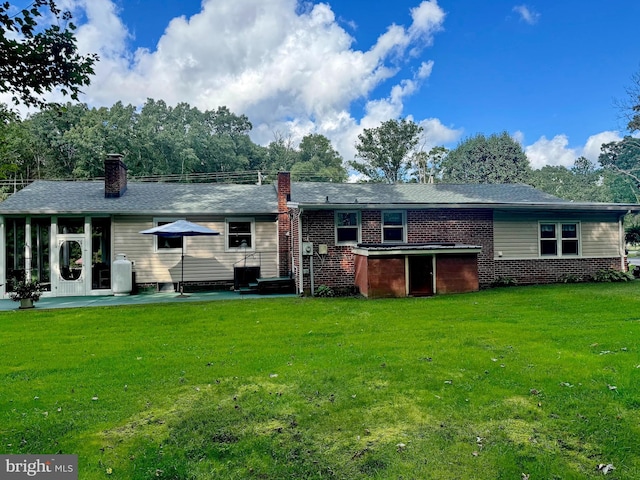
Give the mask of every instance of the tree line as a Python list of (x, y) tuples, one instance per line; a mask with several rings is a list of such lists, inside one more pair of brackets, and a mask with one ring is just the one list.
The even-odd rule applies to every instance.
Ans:
[(54, 0), (33, 0), (27, 8), (17, 9), (8, 2), (0, 3), (0, 92), (11, 94), (13, 103), (39, 107), (39, 111), (23, 120), (6, 105), (0, 105), (0, 179), (24, 180), (38, 178), (96, 178), (102, 175), (104, 158), (109, 153), (123, 153), (126, 157), (130, 175), (137, 177), (168, 175), (186, 179), (198, 174), (290, 171), (294, 180), (343, 182), (348, 178), (347, 166), (365, 182), (527, 183), (562, 198), (580, 201), (638, 202), (640, 196), (640, 71), (634, 75), (625, 100), (619, 106), (627, 121), (627, 135), (620, 141), (603, 145), (598, 165), (583, 157), (577, 158), (572, 167), (548, 166), (533, 171), (520, 144), (505, 132), (486, 137), (481, 134), (465, 139), (450, 151), (440, 145), (425, 151), (422, 127), (407, 119), (391, 119), (374, 128), (362, 130), (355, 145), (356, 157), (346, 163), (326, 137), (316, 134), (306, 135), (297, 147), (286, 135), (275, 133), (273, 141), (266, 146), (257, 145), (248, 137), (253, 125), (245, 115), (237, 115), (224, 106), (204, 112), (183, 102), (171, 107), (161, 100), (148, 99), (141, 108), (119, 102), (111, 107), (91, 108), (84, 104), (50, 105), (43, 100), (43, 93), (57, 89), (77, 101), (82, 87), (89, 84), (98, 55), (79, 55), (71, 13), (60, 9)]
[(257, 171), (272, 172), (279, 170), (290, 170), (294, 179), (341, 182), (347, 180), (347, 172), (343, 165), (343, 160), (326, 137), (316, 134), (306, 135), (297, 147), (287, 136), (275, 134), (273, 141), (266, 146), (257, 145), (248, 137), (253, 125), (245, 115), (236, 115), (223, 105), (215, 110), (202, 111), (185, 103), (170, 106), (161, 100), (148, 99), (140, 109), (119, 102), (111, 107), (91, 108), (84, 104), (69, 104), (43, 109), (22, 120), (5, 106), (0, 109), (0, 146), (1, 172), (5, 178), (54, 179), (60, 178), (87, 179), (103, 176), (103, 161), (108, 153), (120, 153), (125, 155), (130, 176), (184, 175), (204, 173)]
[[(583, 157), (577, 158), (572, 167), (548, 166), (533, 171), (521, 145), (505, 132), (487, 136), (480, 134), (464, 139), (452, 151), (440, 146), (425, 150), (422, 127), (408, 119), (390, 119), (377, 127), (363, 130), (355, 145), (356, 157), (346, 162), (324, 135), (308, 134), (297, 146), (287, 135), (275, 133), (272, 141), (265, 147), (254, 143), (249, 135), (253, 126), (246, 115), (232, 113), (225, 105), (213, 110), (202, 111), (184, 102), (171, 107), (161, 100), (148, 99), (141, 108), (118, 102), (111, 107), (91, 108), (81, 103), (47, 106), (23, 120), (7, 106), (0, 106), (0, 177), (18, 182), (29, 179), (96, 179), (103, 175), (103, 160), (108, 153), (123, 153), (131, 177), (170, 176), (183, 181), (207, 174), (224, 174), (217, 177), (238, 181), (243, 172), (261, 172), (266, 181), (277, 171), (290, 171), (294, 181), (344, 182), (350, 173), (360, 174), (361, 181), (394, 183), (399, 182), (441, 183), (525, 183), (562, 198), (578, 201), (637, 202), (640, 197), (640, 162), (638, 139), (629, 135), (620, 142), (605, 145), (600, 160), (601, 166)], [(634, 128), (637, 117), (632, 117), (628, 128)]]

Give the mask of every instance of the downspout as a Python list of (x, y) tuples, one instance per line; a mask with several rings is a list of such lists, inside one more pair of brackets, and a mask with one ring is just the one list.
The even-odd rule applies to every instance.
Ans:
[(314, 296), (315, 292), (314, 278), (313, 261), (313, 255), (312, 253), (309, 257), (310, 263), (310, 272), (309, 270), (310, 278), (310, 293), (312, 297)]
[(301, 207), (298, 211), (298, 235), (297, 239), (298, 247), (298, 259), (299, 291), (300, 295), (304, 293), (303, 283), (304, 281), (303, 266), (302, 243), (302, 216), (303, 210)]
[(631, 213), (631, 209), (625, 214), (621, 214), (619, 217), (619, 225), (620, 251), (621, 271), (626, 271), (626, 261), (625, 263), (626, 255), (626, 241), (624, 229), (624, 218), (626, 215)]

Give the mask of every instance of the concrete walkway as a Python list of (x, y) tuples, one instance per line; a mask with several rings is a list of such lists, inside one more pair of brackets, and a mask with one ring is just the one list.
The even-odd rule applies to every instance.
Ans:
[[(212, 291), (210, 292), (202, 292), (190, 293), (185, 297), (180, 297), (176, 292), (166, 293), (152, 293), (123, 296), (92, 296), (70, 297), (42, 297), (36, 304), (36, 309), (69, 308), (124, 305), (153, 304), (176, 302), (195, 302), (225, 300), (238, 300), (281, 297), (295, 297), (295, 294), (279, 294), (269, 295), (247, 294), (241, 295), (232, 291)], [(0, 311), (18, 310), (19, 303), (8, 299), (0, 301)]]

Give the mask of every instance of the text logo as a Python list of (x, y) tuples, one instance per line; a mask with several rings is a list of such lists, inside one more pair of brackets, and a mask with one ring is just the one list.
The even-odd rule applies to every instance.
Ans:
[(78, 480), (78, 459), (77, 455), (0, 455), (0, 480), (34, 479), (55, 480)]

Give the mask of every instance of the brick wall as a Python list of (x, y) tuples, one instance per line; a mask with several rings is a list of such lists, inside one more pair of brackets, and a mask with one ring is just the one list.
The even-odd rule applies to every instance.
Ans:
[(435, 210), (411, 210), (407, 211), (408, 237), (408, 243), (433, 242), (451, 242), (463, 244), (481, 246), (482, 249), (478, 256), (478, 272), (480, 285), (487, 285), (493, 282), (494, 278), (493, 243), (493, 212), (489, 209), (437, 209)]
[[(483, 251), (478, 255), (479, 278), (480, 284), (489, 284), (494, 281), (493, 263), (493, 221), (492, 211), (487, 209), (433, 209), (429, 210), (408, 210), (407, 215), (407, 229), (408, 243), (435, 242), (450, 242), (481, 246)], [(334, 210), (305, 212), (302, 216), (303, 227), (302, 240), (314, 242), (314, 251), (317, 252), (318, 244), (328, 244), (328, 253), (321, 262), (316, 255), (314, 261), (314, 279), (316, 287), (323, 284), (336, 288), (351, 287), (355, 282), (355, 259), (350, 246), (335, 246)], [(381, 210), (363, 210), (361, 214), (361, 243), (381, 243)], [(309, 257), (303, 257), (302, 269), (309, 269)], [(309, 275), (305, 275), (305, 290), (310, 289)]]
[(601, 269), (613, 269), (620, 270), (620, 258), (585, 258), (563, 259), (501, 260), (495, 261), (495, 271), (496, 279), (503, 277), (509, 277), (515, 279), (519, 285), (553, 283), (561, 281), (564, 275), (572, 275), (587, 280), (597, 271)]
[(127, 168), (122, 159), (122, 155), (116, 154), (110, 154), (105, 161), (104, 165), (105, 171), (105, 198), (117, 198), (123, 195), (127, 188)]
[[(318, 244), (327, 244), (329, 253), (321, 258), (314, 254), (314, 280), (316, 289), (319, 285), (327, 285), (333, 288), (344, 288), (353, 287), (355, 280), (355, 257), (351, 252), (352, 246), (335, 246), (334, 210), (321, 211), (308, 212), (302, 213), (302, 241), (309, 241), (314, 243), (314, 252), (317, 252)], [(310, 269), (310, 257), (304, 256), (302, 269)], [(309, 290), (311, 285), (309, 275), (305, 274), (304, 289)]]
[[(438, 242), (477, 245), (482, 248), (477, 258), (479, 287), (485, 288), (501, 277), (513, 277), (521, 284), (551, 283), (560, 281), (564, 275), (573, 275), (585, 278), (594, 274), (597, 270), (607, 268), (620, 269), (620, 258), (533, 259), (529, 260), (494, 260), (493, 229), (493, 212), (489, 209), (425, 209), (407, 211), (407, 231), (408, 243)], [(321, 259), (314, 255), (314, 280), (316, 288), (322, 284), (337, 288), (349, 288), (355, 284), (355, 257), (351, 252), (352, 246), (335, 246), (334, 210), (303, 212), (302, 217), (302, 241), (313, 241), (315, 253), (320, 243), (328, 245), (328, 254)], [(361, 212), (361, 243), (381, 243), (381, 210), (370, 210)], [(297, 245), (297, 215), (294, 215), (291, 228), (294, 233), (294, 244)], [(310, 269), (310, 257), (303, 257), (301, 268)], [(310, 291), (309, 273), (304, 275), (304, 290)], [(297, 246), (294, 261), (298, 261)]]
[(279, 272), (279, 276), (287, 276), (292, 272), (291, 257), (291, 219), (288, 210), (287, 203), (290, 199), (291, 191), (290, 172), (279, 172), (277, 178), (278, 212), (278, 250)]

